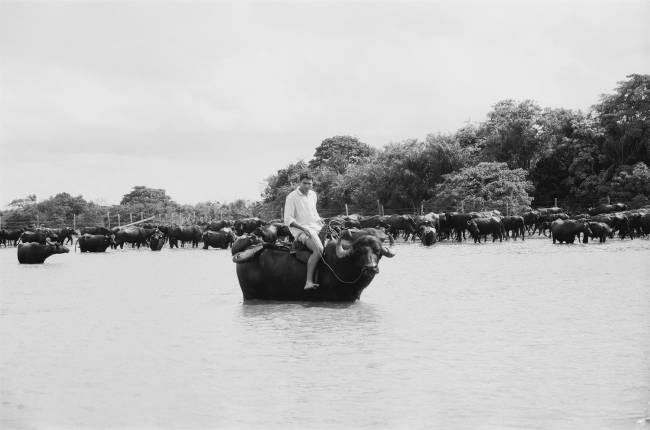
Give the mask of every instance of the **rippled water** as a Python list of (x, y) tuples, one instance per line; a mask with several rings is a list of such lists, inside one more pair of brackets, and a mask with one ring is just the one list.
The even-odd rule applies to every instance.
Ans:
[(229, 252), (218, 250), (119, 250), (101, 254), (54, 255), (41, 266), (18, 265), (14, 249), (1, 249), (0, 428), (343, 428), (574, 429), (648, 429), (650, 385), (650, 240), (610, 241), (605, 244), (555, 246), (543, 239), (499, 244), (439, 244), (429, 249), (413, 243), (396, 245), (397, 257), (380, 261), (381, 272), (356, 304), (327, 306), (296, 303), (243, 303)]

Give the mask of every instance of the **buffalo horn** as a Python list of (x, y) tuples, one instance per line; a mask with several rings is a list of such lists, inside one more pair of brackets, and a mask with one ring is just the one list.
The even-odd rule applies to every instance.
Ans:
[(382, 245), (381, 250), (381, 254), (386, 257), (389, 258), (391, 258), (395, 256), (395, 254), (386, 247)]
[(341, 238), (340, 237), (337, 241), (336, 246), (336, 254), (337, 258), (342, 259), (348, 257), (352, 252), (352, 248), (348, 249), (347, 250), (343, 249)]

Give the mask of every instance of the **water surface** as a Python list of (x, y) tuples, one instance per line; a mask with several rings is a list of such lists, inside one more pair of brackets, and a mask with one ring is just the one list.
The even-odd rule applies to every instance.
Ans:
[(650, 240), (555, 246), (545, 239), (497, 244), (438, 244), (428, 249), (417, 244), (396, 244), (397, 257), (380, 261), (380, 273), (358, 302), (348, 305), (312, 305), (305, 303), (243, 303), (229, 252), (218, 250), (120, 250), (99, 254), (54, 255), (40, 266), (18, 265), (14, 249), (0, 249), (0, 428), (287, 428), (648, 429), (650, 390)]

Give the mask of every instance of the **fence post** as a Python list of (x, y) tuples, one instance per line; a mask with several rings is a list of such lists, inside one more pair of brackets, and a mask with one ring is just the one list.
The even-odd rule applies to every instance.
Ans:
[(144, 219), (143, 212), (140, 212), (141, 218), (142, 221)]
[(608, 205), (611, 204), (610, 197), (608, 194), (607, 199), (607, 203)]
[[(73, 230), (76, 231), (76, 214), (73, 213)], [(1, 226), (1, 221), (0, 223), (0, 228)]]
[(110, 229), (110, 212), (107, 212), (107, 225), (108, 227), (106, 228)]
[(345, 206), (346, 216), (349, 216), (348, 208), (348, 204), (346, 202)]
[(506, 203), (506, 215), (509, 216), (509, 204), (507, 200)]
[(420, 215), (423, 215), (424, 213), (424, 204), (425, 203), (421, 202), (420, 213)]
[(132, 213), (129, 213), (130, 221), (130, 223), (133, 223), (133, 220)]
[[(223, 208), (220, 208), (220, 220), (223, 220)], [(281, 210), (282, 212), (282, 209)]]
[(385, 215), (384, 210), (383, 203), (381, 206), (381, 215), (383, 216)]
[(557, 207), (557, 197), (555, 197), (554, 200), (554, 207)]
[(381, 216), (382, 215), (381, 210), (381, 206), (379, 200), (377, 200), (378, 212), (378, 214)]
[(36, 228), (40, 228), (40, 221), (38, 213), (36, 216), (37, 220), (36, 224)]
[(121, 225), (120, 215), (118, 212), (117, 217), (118, 223), (118, 227), (122, 226)]

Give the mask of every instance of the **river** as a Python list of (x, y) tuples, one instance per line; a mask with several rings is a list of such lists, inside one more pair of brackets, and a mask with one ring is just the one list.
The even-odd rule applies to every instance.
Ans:
[(297, 428), (586, 429), (650, 429), (650, 240), (615, 240), (602, 244), (552, 245), (549, 239), (498, 243), (441, 243), (427, 249), (419, 244), (396, 244), (397, 257), (380, 261), (380, 273), (355, 304), (346, 305), (312, 305), (305, 303), (243, 303), (229, 251), (192, 249), (154, 251), (125, 249), (99, 254), (71, 253), (51, 256), (42, 266), (18, 265), (15, 248), (0, 249), (0, 427), (6, 429), (59, 428)]

